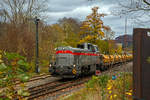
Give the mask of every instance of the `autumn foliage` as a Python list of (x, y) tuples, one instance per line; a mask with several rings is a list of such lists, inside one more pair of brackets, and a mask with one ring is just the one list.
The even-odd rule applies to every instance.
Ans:
[[(14, 16), (19, 16), (12, 19), (7, 18), (9, 16), (6, 16), (6, 20), (4, 20), (0, 21), (0, 50), (8, 52), (15, 52), (21, 55), (26, 57), (28, 62), (31, 62), (31, 66), (33, 66), (33, 70), (34, 70), (35, 56), (35, 29), (34, 16), (36, 15), (40, 18), (39, 27), (39, 61), (41, 68), (45, 68), (46, 67), (47, 69), (49, 62), (52, 59), (49, 57), (55, 53), (55, 48), (59, 46), (70, 46), (75, 47), (79, 43), (87, 42), (92, 43), (98, 45), (99, 49), (100, 49), (101, 53), (114, 54), (115, 52), (116, 46), (114, 41), (110, 41), (113, 39), (114, 33), (109, 26), (105, 26), (103, 20), (102, 22), (102, 17), (106, 16), (107, 15), (102, 13), (98, 13), (98, 7), (94, 7), (92, 8), (92, 12), (91, 14), (87, 16), (86, 20), (82, 22), (77, 19), (71, 18), (64, 18), (60, 19), (57, 23), (49, 25), (50, 24), (45, 24), (42, 18), (36, 14), (32, 13), (21, 16), (20, 14), (24, 13), (23, 12), (19, 14), (19, 12), (15, 15), (13, 12)], [(6, 13), (3, 14), (5, 15), (0, 15), (0, 17), (4, 18)], [(18, 19), (20, 16), (22, 20), (23, 18), (23, 21)], [(34, 6), (30, 4), (31, 8)], [(49, 70), (45, 69), (45, 72)], [(30, 2), (25, 2), (28, 3), (32, 3)], [(22, 0), (25, 1), (27, 0)], [(13, 21), (8, 21), (11, 20)]]
[(98, 7), (94, 7), (92, 8), (92, 12), (91, 14), (87, 16), (86, 21), (83, 21), (81, 28), (80, 37), (81, 38), (80, 43), (87, 42), (96, 43), (96, 39), (97, 40), (104, 38), (104, 34), (105, 34), (103, 30), (110, 30), (110, 28), (106, 26), (105, 27), (101, 18), (105, 16), (106, 14), (101, 13), (103, 14), (98, 13)]
[(112, 40), (114, 35), (114, 33), (111, 29), (111, 27), (107, 26), (105, 26), (103, 20), (102, 22), (102, 17), (106, 16), (106, 14), (100, 13), (98, 13), (98, 11), (99, 7), (93, 7), (92, 9), (92, 13), (86, 17), (86, 20), (82, 22), (82, 26), (80, 27), (81, 29), (79, 33), (80, 39), (79, 43), (82, 43), (87, 42), (95, 44), (99, 46), (101, 53), (109, 54), (113, 54), (117, 51), (114, 50), (117, 48), (114, 41)]

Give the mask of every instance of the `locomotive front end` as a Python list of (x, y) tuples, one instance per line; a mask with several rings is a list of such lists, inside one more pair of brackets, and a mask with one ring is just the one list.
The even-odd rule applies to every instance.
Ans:
[(56, 54), (56, 59), (55, 64), (50, 66), (50, 71), (52, 75), (57, 76), (63, 77), (66, 78), (71, 78), (75, 77), (77, 73), (76, 69), (76, 65), (74, 63), (74, 57), (73, 52), (71, 47), (59, 47), (58, 49), (57, 47)]

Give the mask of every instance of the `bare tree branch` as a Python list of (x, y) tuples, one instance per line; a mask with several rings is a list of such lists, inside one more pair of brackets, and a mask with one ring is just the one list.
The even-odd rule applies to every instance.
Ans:
[(150, 6), (150, 3), (148, 1), (144, 0), (143, 1), (143, 2)]
[(7, 21), (14, 23), (17, 25), (18, 24), (24, 23), (28, 20), (26, 19), (30, 19), (36, 16), (41, 17), (40, 15), (42, 11), (43, 12), (46, 8), (46, 0), (4, 0), (0, 2), (1, 7), (2, 6), (1, 10), (2, 9), (4, 10), (4, 14), (6, 15), (2, 15), (7, 17)]
[(149, 4), (148, 0), (123, 0), (125, 1), (120, 0), (120, 1), (118, 0), (118, 6), (114, 7), (112, 11), (112, 13), (113, 15), (122, 16), (126, 15), (127, 17), (132, 19), (132, 17), (134, 22), (136, 19), (136, 24), (138, 20), (141, 24), (142, 21), (143, 23), (147, 21), (144, 20), (147, 20), (148, 22), (148, 18), (144, 19), (145, 17), (149, 17), (150, 13), (150, 2)]

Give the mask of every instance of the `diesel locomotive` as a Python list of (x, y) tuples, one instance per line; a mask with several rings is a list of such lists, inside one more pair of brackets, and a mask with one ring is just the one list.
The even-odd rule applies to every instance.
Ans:
[(104, 70), (108, 69), (110, 65), (121, 63), (128, 61), (129, 61), (132, 59), (132, 55), (105, 55), (100, 53), (97, 46), (90, 43), (85, 43), (77, 45), (77, 48), (75, 48), (68, 46), (64, 47), (60, 47), (56, 48), (56, 58), (54, 63), (50, 63), (49, 68), (49, 73), (50, 71), (51, 75), (65, 78), (72, 78), (77, 77), (81, 75), (85, 75), (94, 73), (98, 73), (101, 71), (99, 70)]

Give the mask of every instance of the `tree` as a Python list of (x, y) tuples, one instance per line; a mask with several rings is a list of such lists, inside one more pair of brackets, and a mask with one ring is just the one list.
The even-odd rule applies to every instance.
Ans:
[(122, 54), (122, 50), (123, 52), (122, 47), (121, 45), (117, 45), (116, 53), (118, 54)]
[(109, 45), (108, 41), (102, 40), (97, 40), (97, 43), (96, 43), (98, 46), (100, 50), (100, 53), (105, 54), (109, 54)]
[(68, 18), (64, 17), (64, 18), (58, 20), (60, 21), (58, 21), (61, 26), (65, 29), (65, 24), (68, 24), (66, 25), (71, 27), (73, 32), (76, 33), (78, 33), (80, 30), (81, 22), (77, 19), (72, 18)]
[(150, 2), (147, 0), (126, 0), (122, 1), (124, 0), (119, 0), (118, 2), (118, 6), (114, 7), (113, 11), (112, 9), (112, 14), (119, 16), (130, 16), (130, 20), (131, 18), (133, 22), (139, 24), (139, 25), (143, 25), (142, 23), (148, 22), (149, 20), (149, 18), (145, 19), (145, 18), (143, 20), (143, 17), (148, 17), (150, 16)]
[(23, 24), (28, 21), (30, 20), (28, 19), (34, 18), (36, 16), (40, 17), (40, 13), (44, 11), (45, 9), (46, 11), (46, 0), (2, 0), (1, 2), (0, 0), (0, 5), (1, 9), (0, 10), (1, 14), (0, 14), (2, 18), (3, 16), (4, 21), (5, 21), (19, 25), (17, 24)]
[(65, 41), (65, 33), (63, 31), (62, 26), (61, 28), (59, 24), (54, 24), (52, 25), (46, 25), (41, 28), (41, 32), (38, 33), (40, 33), (39, 36), (39, 60), (42, 67), (42, 68), (46, 68), (48, 66), (50, 58), (49, 57), (55, 53), (54, 49), (58, 46), (62, 46), (63, 44), (64, 39)]
[(115, 52), (115, 42), (113, 40), (115, 34), (109, 26), (107, 26), (109, 30), (104, 30), (105, 35), (104, 33), (105, 42), (107, 42), (108, 46), (108, 48), (105, 52), (108, 54), (114, 54)]
[(80, 25), (81, 25), (79, 20), (78, 19), (68, 18), (62, 18), (64, 19), (60, 19), (59, 22), (60, 25), (63, 29), (66, 37), (65, 39), (66, 45), (73, 46), (71, 47), (76, 47), (77, 43), (78, 43), (79, 39), (78, 33), (80, 32)]
[(114, 37), (115, 33), (116, 32), (112, 31), (111, 27), (107, 26), (108, 29), (106, 30), (104, 30), (105, 35), (104, 33), (104, 38), (107, 40), (112, 40)]
[(42, 33), (40, 29), (44, 26), (42, 22), (42, 18), (40, 14), (46, 10), (46, 0), (1, 0), (0, 3), (0, 19), (1, 17), (0, 24), (0, 44), (0, 49), (5, 51), (12, 52), (16, 52), (22, 55), (27, 57), (28, 61), (32, 61), (30, 60), (33, 59), (34, 54), (35, 40), (35, 24), (33, 18), (36, 16), (40, 17), (41, 20), (39, 26), (40, 24), (39, 30), (40, 32), (38, 33)]
[(94, 7), (92, 8), (92, 12), (91, 14), (87, 16), (86, 21), (83, 22), (81, 27), (80, 38), (81, 38), (80, 43), (85, 42), (95, 43), (94, 44), (96, 43), (96, 40), (102, 39), (104, 36), (104, 30), (109, 30), (109, 28), (103, 25), (103, 21), (100, 19), (106, 15), (102, 13), (103, 14), (98, 13), (98, 7)]

